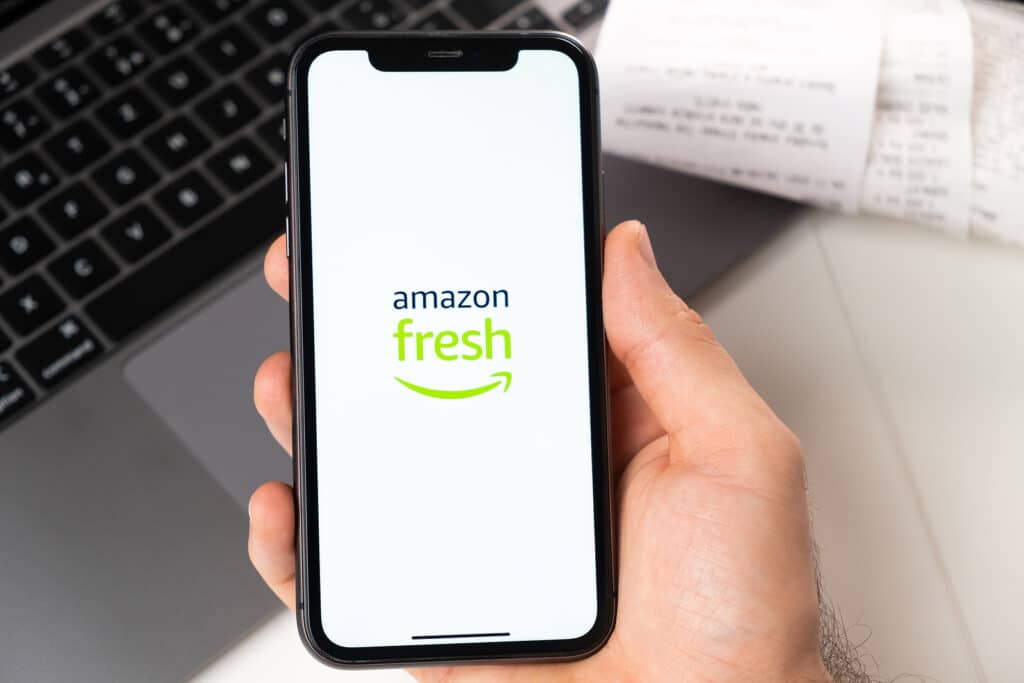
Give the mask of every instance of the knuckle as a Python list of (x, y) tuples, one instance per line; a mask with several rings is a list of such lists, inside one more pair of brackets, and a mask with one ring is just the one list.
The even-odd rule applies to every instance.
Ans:
[(798, 483), (803, 489), (806, 477), (805, 465), (800, 440), (792, 430), (772, 414), (772, 424), (768, 426), (765, 438), (765, 455), (777, 470), (782, 478), (794, 484)]
[(711, 327), (696, 310), (690, 307), (681, 299), (673, 295), (677, 306), (674, 316), (673, 327), (682, 331), (689, 340), (699, 346), (705, 347), (716, 354), (727, 355), (724, 349), (720, 344)]
[(779, 432), (780, 446), (789, 456), (798, 460), (802, 461), (803, 457), (803, 449), (801, 441), (797, 435), (784, 423), (778, 420)]
[(724, 352), (709, 326), (698, 312), (691, 308), (679, 297), (670, 292), (666, 295), (668, 299), (665, 305), (666, 314), (661, 324), (655, 328), (622, 354), (622, 362), (628, 368), (636, 367), (640, 362), (666, 340), (674, 336), (681, 335), (689, 341), (712, 348), (717, 352)]
[(805, 468), (799, 438), (770, 411), (766, 414), (755, 414), (740, 422), (735, 422), (728, 426), (723, 425), (716, 440), (720, 443), (728, 443), (730, 458), (735, 468), (755, 481), (784, 483), (787, 488), (799, 484), (802, 488), (805, 477)]

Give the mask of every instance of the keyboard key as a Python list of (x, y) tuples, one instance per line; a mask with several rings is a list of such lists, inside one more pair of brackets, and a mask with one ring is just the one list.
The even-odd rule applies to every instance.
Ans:
[(111, 2), (89, 19), (88, 26), (99, 35), (106, 35), (124, 26), (141, 13), (140, 7), (135, 3), (128, 0), (122, 0), (115, 2)]
[(145, 145), (160, 161), (169, 170), (175, 170), (202, 153), (209, 148), (210, 142), (191, 121), (183, 117), (178, 117), (164, 125), (145, 139)]
[(465, 19), (475, 28), (482, 28), (488, 25), (519, 4), (521, 0), (454, 0), (450, 7)]
[(191, 5), (209, 21), (214, 22), (224, 19), (248, 4), (248, 0), (191, 0)]
[(256, 105), (241, 90), (237, 85), (230, 84), (197, 105), (196, 111), (208, 125), (221, 135), (229, 135), (255, 118), (258, 113)]
[(279, 153), (279, 161), (283, 162), (287, 155), (287, 144), (285, 136), (284, 124), (283, 119), (279, 116), (274, 116), (269, 120), (259, 126), (257, 130), (261, 138), (270, 146)]
[(16, 358), (39, 384), (47, 388), (52, 388), (79, 370), (102, 352), (101, 344), (76, 316), (65, 316), (54, 326), (42, 334), (15, 354)]
[(0, 108), (0, 146), (9, 152), (13, 152), (42, 135), (49, 128), (49, 124), (35, 106), (23, 99), (15, 101)]
[(569, 24), (577, 29), (582, 28), (597, 20), (607, 7), (609, 0), (581, 0), (563, 13), (562, 18)]
[(147, 82), (169, 106), (179, 106), (192, 99), (208, 86), (211, 81), (199, 68), (196, 63), (187, 57), (183, 56), (173, 60), (149, 76)]
[(107, 83), (111, 85), (118, 85), (144, 71), (150, 65), (150, 58), (146, 51), (134, 40), (126, 35), (121, 35), (105, 46), (95, 51), (87, 57), (86, 61), (100, 76)]
[(28, 153), (0, 170), (0, 193), (8, 199), (15, 207), (20, 208), (26, 206), (43, 195), (55, 186), (56, 182), (54, 174), (46, 164), (35, 153)]
[(414, 30), (439, 31), (442, 30), (456, 30), (458, 27), (449, 17), (440, 11), (436, 11), (421, 19), (410, 28)]
[(169, 239), (171, 234), (150, 209), (143, 205), (139, 205), (101, 230), (103, 237), (126, 262), (134, 263), (148, 254)]
[(535, 7), (507, 22), (502, 28), (508, 30), (550, 30), (559, 28), (539, 9)]
[(222, 74), (228, 74), (240, 68), (259, 54), (259, 49), (241, 30), (237, 25), (230, 25), (199, 44), (198, 51), (208, 63), (217, 71)]
[(121, 153), (113, 159), (99, 167), (94, 174), (96, 181), (107, 195), (117, 204), (122, 204), (127, 202), (156, 183), (158, 176), (154, 169), (134, 150), (130, 149)]
[(73, 298), (82, 298), (116, 275), (118, 268), (93, 240), (85, 240), (50, 263), (48, 269), (61, 287)]
[(258, 91), (266, 102), (272, 104), (281, 104), (284, 100), (287, 75), (287, 56), (283, 53), (276, 53), (263, 61), (246, 74), (246, 79), (254, 89)]
[(68, 174), (74, 173), (84, 168), (100, 158), (109, 151), (110, 145), (96, 129), (92, 124), (84, 120), (79, 120), (71, 126), (60, 131), (53, 135), (44, 143), (44, 147), (47, 151)]
[(270, 238), (283, 232), (284, 210), (280, 194), (282, 177), (275, 176), (256, 188), (248, 197), (212, 220), (200, 230), (194, 231), (148, 263), (145, 268), (139, 269), (101, 294), (86, 306), (86, 311), (107, 335), (117, 340), (123, 339), (150, 321), (251, 252), (264, 246)]
[(69, 117), (85, 108), (99, 97), (99, 89), (77, 68), (72, 67), (41, 85), (36, 91), (37, 96), (57, 117), (64, 118)]
[[(9, 363), (0, 361), (0, 424), (10, 418), (27, 405), (34, 399), (34, 394), (25, 382)], [(0, 343), (0, 351), (5, 347)]]
[(0, 231), (0, 263), (9, 274), (16, 275), (33, 265), (54, 250), (54, 243), (46, 236), (36, 222), (30, 216), (24, 216), (16, 222)]
[(404, 19), (405, 15), (391, 0), (361, 0), (342, 14), (342, 18), (353, 27), (362, 30), (382, 30), (392, 28)]
[(19, 62), (0, 70), (0, 101), (4, 100), (16, 94), (36, 80), (37, 76), (35, 71), (25, 62)]
[(89, 42), (85, 34), (77, 29), (72, 29), (44, 46), (34, 54), (35, 59), (45, 68), (51, 69), (71, 59), (79, 54), (88, 46)]
[(140, 89), (132, 87), (121, 93), (98, 108), (97, 117), (107, 128), (115, 138), (122, 139), (130, 138), (146, 128), (160, 117), (160, 112), (149, 98), (144, 95)]
[(181, 228), (187, 228), (206, 216), (223, 201), (207, 180), (196, 171), (190, 171), (156, 194), (156, 202), (173, 221)]
[(50, 286), (46, 284), (39, 275), (33, 274), (0, 295), (0, 315), (20, 335), (28, 335), (48, 320), (62, 311), (64, 304)]
[(166, 53), (180, 46), (196, 35), (198, 28), (194, 20), (175, 4), (155, 13), (140, 23), (138, 29), (146, 40), (160, 53)]
[(77, 183), (64, 189), (40, 207), (39, 211), (49, 226), (62, 236), (69, 239), (76, 236), (99, 221), (107, 214), (107, 210), (97, 197), (82, 183)]
[(281, 41), (308, 22), (308, 17), (289, 0), (269, 0), (247, 14), (246, 18), (249, 24), (254, 28), (269, 42), (275, 43)]
[(242, 138), (215, 155), (207, 161), (207, 167), (223, 184), (238, 193), (251, 186), (273, 168), (272, 164), (250, 139)]

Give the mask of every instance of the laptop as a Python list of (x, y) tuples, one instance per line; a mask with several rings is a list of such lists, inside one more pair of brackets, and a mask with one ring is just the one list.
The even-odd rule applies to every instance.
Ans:
[[(605, 2), (596, 0), (125, 0), (116, 2), (0, 0), (0, 615), (0, 681), (174, 681), (186, 678), (280, 607), (247, 562), (245, 505), (252, 490), (266, 479), (291, 480), (290, 464), (265, 431), (251, 404), (252, 377), (263, 357), (288, 346), (287, 309), (261, 282), (262, 249), (283, 229), (283, 88), (288, 53), (312, 34), (344, 29), (557, 29), (574, 33), (593, 47)], [(646, 220), (673, 287), (688, 295), (760, 245), (794, 212), (794, 205), (612, 157), (605, 157), (608, 224), (633, 215)]]

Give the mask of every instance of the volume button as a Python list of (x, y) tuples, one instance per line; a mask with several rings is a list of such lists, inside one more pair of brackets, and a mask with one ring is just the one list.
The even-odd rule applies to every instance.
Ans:
[(288, 164), (286, 160), (284, 163), (284, 199), (286, 206), (289, 202), (288, 181)]

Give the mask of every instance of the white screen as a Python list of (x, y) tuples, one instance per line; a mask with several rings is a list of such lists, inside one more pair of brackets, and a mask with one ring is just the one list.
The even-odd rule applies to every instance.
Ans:
[[(332, 51), (316, 57), (309, 70), (310, 191), (321, 609), (325, 634), (343, 647), (580, 638), (593, 627), (597, 612), (587, 339), (579, 82), (575, 65), (566, 54), (523, 50), (514, 68), (503, 72), (380, 72), (363, 51)], [(453, 639), (414, 636), (505, 634)]]

